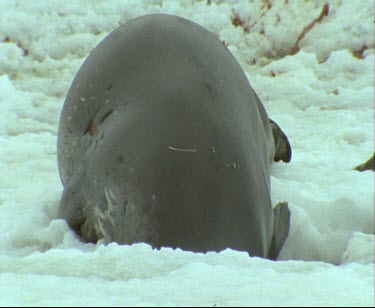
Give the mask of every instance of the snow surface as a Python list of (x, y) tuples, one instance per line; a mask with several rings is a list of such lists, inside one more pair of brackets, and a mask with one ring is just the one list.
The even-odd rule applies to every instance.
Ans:
[[(369, 159), (374, 149), (374, 2), (370, 0), (329, 0), (329, 14), (313, 27), (299, 43), (300, 51), (292, 56), (291, 51), (300, 33), (313, 20), (318, 17), (326, 1), (258, 1), (212, 0), (209, 6), (206, 1), (183, 0), (117, 1), (68, 0), (30, 1), (0, 0), (0, 305), (202, 305), (206, 306), (257, 305), (287, 306), (306, 305), (374, 306), (374, 175), (372, 171), (358, 172), (351, 168)], [(56, 210), (62, 190), (56, 162), (56, 137), (59, 117), (65, 96), (78, 69), (91, 50), (113, 29), (137, 16), (160, 12), (178, 15), (193, 20), (213, 32), (226, 44), (245, 70), (252, 85), (261, 98), (271, 118), (278, 122), (288, 136), (293, 148), (293, 158), (290, 164), (274, 164), (272, 168), (272, 198), (274, 203), (287, 200), (292, 213), (290, 234), (277, 262), (249, 257), (246, 253), (227, 250), (220, 253), (197, 254), (165, 248), (158, 251), (145, 244), (128, 246), (81, 243), (63, 220), (56, 219)], [(237, 13), (244, 25), (235, 27), (230, 20)], [(364, 45), (368, 47), (359, 58), (354, 56)]]

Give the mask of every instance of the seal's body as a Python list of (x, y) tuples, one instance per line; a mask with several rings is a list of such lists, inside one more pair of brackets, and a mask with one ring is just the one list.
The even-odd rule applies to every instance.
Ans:
[(124, 244), (146, 242), (155, 247), (165, 246), (198, 252), (219, 251), (228, 248), (245, 251), (254, 256), (276, 258), (289, 230), (289, 211), (286, 204), (280, 205), (273, 211), (270, 198), (270, 163), (274, 160), (290, 161), (291, 151), (287, 137), (274, 122), (270, 121), (262, 104), (250, 85), (238, 62), (213, 34), (194, 23), (176, 16), (156, 14), (141, 17), (129, 22), (112, 32), (93, 50), (78, 72), (68, 93), (61, 115), (58, 136), (58, 156), (59, 170), (64, 189), (60, 205), (60, 215), (85, 240), (95, 242), (102, 238)]

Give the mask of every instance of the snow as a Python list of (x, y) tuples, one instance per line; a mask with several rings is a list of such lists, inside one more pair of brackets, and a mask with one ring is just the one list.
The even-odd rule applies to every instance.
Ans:
[[(329, 0), (329, 14), (313, 27), (299, 43), (300, 51), (292, 56), (291, 51), (301, 31), (319, 15), (326, 1), (214, 1), (175, 0), (81, 1), (66, 0), (32, 1), (0, 0), (0, 294), (0, 306), (37, 305), (165, 305), (226, 306), (234, 305), (305, 306), (374, 306), (374, 172), (358, 172), (351, 169), (368, 159), (374, 151), (374, 2), (370, 0), (347, 1)], [(252, 85), (261, 98), (271, 118), (278, 122), (288, 136), (293, 148), (293, 158), (290, 164), (277, 163), (272, 166), (272, 198), (274, 203), (287, 200), (292, 213), (290, 234), (277, 262), (250, 257), (246, 253), (228, 250), (218, 253), (199, 254), (166, 248), (155, 250), (145, 244), (126, 246), (100, 243), (96, 245), (82, 243), (62, 220), (57, 219), (57, 207), (62, 190), (56, 162), (56, 137), (59, 117), (66, 93), (78, 69), (89, 53), (111, 30), (135, 17), (151, 13), (175, 14), (195, 21), (216, 34), (228, 47), (243, 67)], [(231, 18), (237, 12), (244, 25), (236, 27), (232, 25)], [(354, 56), (364, 45), (368, 47), (359, 58)]]

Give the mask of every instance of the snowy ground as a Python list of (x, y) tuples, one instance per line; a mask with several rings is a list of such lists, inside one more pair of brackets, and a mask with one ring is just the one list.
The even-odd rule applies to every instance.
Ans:
[[(242, 305), (329, 305), (374, 306), (374, 174), (370, 171), (360, 173), (351, 169), (371, 157), (374, 147), (374, 2), (370, 0), (329, 0), (329, 14), (312, 28), (299, 43), (300, 51), (292, 56), (291, 52), (302, 30), (319, 15), (326, 1), (257, 1), (131, 0), (127, 1), (73, 0), (28, 1), (0, 0), (0, 305), (196, 305), (215, 306)], [(278, 262), (249, 257), (246, 253), (227, 250), (220, 253), (195, 254), (178, 250), (165, 249), (155, 251), (145, 244), (128, 246), (81, 244), (63, 220), (56, 219), (56, 210), (62, 190), (56, 163), (56, 138), (59, 116), (66, 93), (78, 69), (93, 47), (117, 26), (137, 16), (161, 12), (179, 15), (197, 22), (216, 34), (227, 44), (246, 72), (252, 85), (261, 98), (271, 118), (277, 121), (289, 137), (294, 152), (291, 164), (274, 164), (272, 171), (272, 196), (274, 203), (288, 199), (292, 215), (290, 234)]]

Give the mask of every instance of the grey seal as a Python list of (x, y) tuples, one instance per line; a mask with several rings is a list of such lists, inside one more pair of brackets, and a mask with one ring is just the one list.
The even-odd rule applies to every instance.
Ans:
[(188, 20), (173, 15), (153, 14), (137, 18), (112, 31), (89, 55), (79, 70), (66, 96), (59, 123), (57, 148), (59, 172), (64, 189), (59, 206), (59, 214), (82, 239), (93, 242), (103, 239), (124, 244), (144, 242), (156, 248), (169, 247), (197, 252), (218, 251), (228, 248), (247, 252), (252, 256), (276, 259), (289, 231), (290, 212), (286, 202), (278, 204), (273, 210), (270, 195), (270, 162), (276, 161), (290, 162), (291, 148), (287, 137), (276, 123), (268, 118), (265, 108), (250, 85), (242, 68), (226, 47), (208, 30)]

